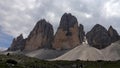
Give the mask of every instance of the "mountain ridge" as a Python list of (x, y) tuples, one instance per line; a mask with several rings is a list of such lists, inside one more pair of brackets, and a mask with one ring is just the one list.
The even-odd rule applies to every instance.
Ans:
[[(30, 51), (39, 49), (43, 48), (47, 48), (54, 49), (58, 50), (71, 49), (81, 44), (82, 44), (84, 38), (86, 35), (87, 40), (89, 45), (94, 47), (100, 49), (106, 48), (108, 46), (112, 43), (119, 40), (120, 38), (120, 37), (116, 30), (111, 26), (110, 26), (108, 30), (106, 28), (99, 24), (96, 24), (90, 31), (85, 34), (84, 27), (81, 23), (78, 27), (78, 23), (77, 18), (70, 13), (64, 13), (62, 17), (61, 18), (59, 26), (56, 33), (55, 32), (55, 36), (54, 33), (53, 26), (48, 22), (44, 19), (39, 20), (33, 29), (30, 33), (28, 37), (25, 39), (24, 44), (19, 44), (21, 43), (18, 39), (18, 41), (13, 40), (12, 44), (11, 45), (8, 49), (8, 50), (12, 50), (14, 51), (19, 49), (22, 50)], [(20, 48), (17, 46), (22, 46), (24, 47)], [(18, 47), (19, 48), (14, 48), (17, 47)]]
[[(112, 44), (120, 40), (120, 37), (117, 31), (111, 26), (107, 29), (103, 26), (99, 24), (94, 25), (94, 26), (91, 30), (86, 33), (85, 33), (84, 29), (84, 25), (80, 24), (78, 24), (77, 18), (73, 15), (70, 13), (65, 13), (61, 18), (59, 26), (55, 34), (54, 35), (54, 30), (52, 24), (51, 24), (44, 19), (39, 20), (33, 29), (30, 33), (28, 37), (24, 39), (22, 35), (18, 36), (17, 38), (13, 39), (13, 41), (11, 45), (8, 49), (7, 51), (19, 51), (19, 50), (25, 54), (26, 55), (31, 57), (35, 57), (41, 59), (53, 59), (63, 55), (69, 53), (69, 50), (74, 50), (74, 48), (77, 48), (75, 52), (78, 50), (78, 51), (79, 53), (72, 58), (70, 59), (74, 59), (74, 57), (77, 57), (77, 59), (88, 60), (102, 60), (104, 56), (105, 60), (106, 60), (106, 56), (112, 56), (107, 58), (109, 59), (107, 60), (112, 59), (110, 60), (117, 60), (115, 59), (114, 59), (114, 55), (116, 55), (116, 56), (119, 60), (119, 49), (118, 51), (119, 47), (120, 44)], [(69, 59), (73, 53), (74, 56), (74, 52), (70, 54), (68, 60), (71, 60)], [(104, 52), (108, 55), (101, 55), (102, 52)], [(90, 56), (92, 50), (94, 56)], [(115, 51), (116, 54), (114, 54), (113, 55), (112, 51), (111, 50)], [(79, 50), (80, 48), (82, 50), (80, 51)], [(115, 48), (117, 48), (118, 46), (118, 49)], [(117, 49), (115, 50), (112, 49)], [(105, 49), (107, 50), (104, 50)], [(81, 53), (82, 52), (82, 55)], [(99, 57), (100, 56), (102, 57)]]

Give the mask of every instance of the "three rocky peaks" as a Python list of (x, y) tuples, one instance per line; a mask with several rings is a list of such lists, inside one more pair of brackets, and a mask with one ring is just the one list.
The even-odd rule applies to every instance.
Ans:
[(108, 46), (112, 43), (119, 40), (120, 38), (120, 37), (116, 30), (111, 26), (110, 26), (108, 30), (101, 25), (97, 24), (90, 30), (92, 31), (90, 31), (85, 34), (84, 27), (82, 24), (78, 25), (78, 21), (77, 21), (76, 17), (69, 13), (64, 13), (62, 17), (58, 28), (54, 36), (54, 33), (53, 26), (48, 22), (44, 19), (39, 20), (33, 29), (30, 33), (28, 37), (29, 38), (24, 39), (22, 35), (22, 34), (13, 40), (12, 44), (10, 45), (12, 46), (7, 49), (10, 51), (14, 51), (18, 50), (25, 51), (31, 51), (43, 48), (47, 48), (54, 49), (58, 50), (71, 49), (83, 43), (81, 42), (84, 42), (84, 37), (86, 36), (88, 43), (90, 46), (100, 49), (106, 48)]

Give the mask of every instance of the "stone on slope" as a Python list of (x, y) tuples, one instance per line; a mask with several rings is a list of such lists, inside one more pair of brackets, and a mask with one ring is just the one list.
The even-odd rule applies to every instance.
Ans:
[(108, 32), (111, 38), (111, 42), (115, 42), (119, 40), (119, 35), (117, 31), (111, 26), (110, 26), (108, 30)]
[(43, 19), (39, 21), (38, 21), (34, 28), (31, 32), (26, 41), (25, 48), (24, 50), (28, 51), (27, 50), (29, 51), (30, 49), (30, 51), (33, 50), (39, 49), (42, 48), (52, 48), (52, 44), (51, 44), (53, 40), (53, 33), (54, 35), (53, 26), (49, 23), (45, 21), (47, 20)]
[(78, 31), (79, 33), (78, 22), (76, 18), (76, 17), (69, 13), (65, 13), (62, 17), (60, 23), (60, 24), (55, 35), (53, 44), (53, 48), (58, 50), (67, 49), (71, 49), (79, 45), (80, 44), (79, 35)]
[(97, 24), (92, 28), (93, 29), (86, 34), (86, 35), (88, 42), (89, 45), (99, 49), (102, 49), (110, 45), (111, 43), (111, 39), (107, 30), (107, 29), (102, 26), (98, 24)]
[(12, 43), (10, 47), (9, 46), (8, 51), (12, 51), (23, 50), (25, 45), (25, 39), (24, 39), (22, 34), (16, 38), (14, 38)]

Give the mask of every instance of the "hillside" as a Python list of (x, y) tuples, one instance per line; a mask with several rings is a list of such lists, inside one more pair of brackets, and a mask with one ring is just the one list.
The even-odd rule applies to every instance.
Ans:
[(62, 50), (62, 51), (50, 49), (38, 49), (40, 50), (33, 51), (25, 54), (26, 56), (33, 57), (40, 59), (52, 59), (60, 56), (69, 51), (67, 50)]
[(73, 49), (61, 56), (55, 59), (52, 60), (78, 60), (76, 59), (83, 60), (95, 61), (98, 60), (107, 60), (108, 62), (108, 60), (112, 61), (119, 60), (120, 58), (120, 41), (116, 41), (118, 42), (113, 43), (108, 47), (104, 49), (100, 50), (90, 46), (86, 44), (84, 44), (80, 45)]

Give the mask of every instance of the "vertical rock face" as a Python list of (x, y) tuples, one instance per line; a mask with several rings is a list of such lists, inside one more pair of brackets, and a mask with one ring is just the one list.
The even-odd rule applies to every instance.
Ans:
[(22, 50), (24, 49), (25, 41), (25, 39), (24, 39), (22, 34), (16, 38), (13, 39), (13, 41), (11, 45), (12, 46), (8, 48), (8, 51), (11, 51)]
[(96, 24), (92, 29), (91, 31), (86, 34), (86, 35), (88, 42), (89, 45), (97, 48), (100, 49), (104, 48), (111, 44), (111, 39), (107, 30), (102, 26), (98, 24)]
[(38, 21), (36, 25), (32, 31), (31, 32), (26, 41), (25, 49), (23, 50), (35, 50), (41, 48), (51, 48), (52, 46), (51, 41), (52, 43), (54, 31), (53, 30), (53, 26), (49, 23), (45, 21), (47, 20), (43, 19), (39, 21)]
[(54, 38), (53, 47), (53, 48), (58, 50), (65, 49), (70, 49), (75, 47), (80, 44), (79, 38), (79, 34), (78, 31), (79, 33), (78, 26), (78, 22), (76, 18), (77, 17), (75, 17), (69, 13), (67, 14), (66, 12), (62, 17), (60, 23), (60, 24)]
[(80, 42), (81, 44), (84, 40), (85, 34), (84, 27), (81, 23), (79, 26), (79, 36)]
[(114, 42), (119, 40), (119, 35), (115, 29), (111, 26), (110, 26), (108, 30), (108, 32), (111, 38), (111, 42)]

